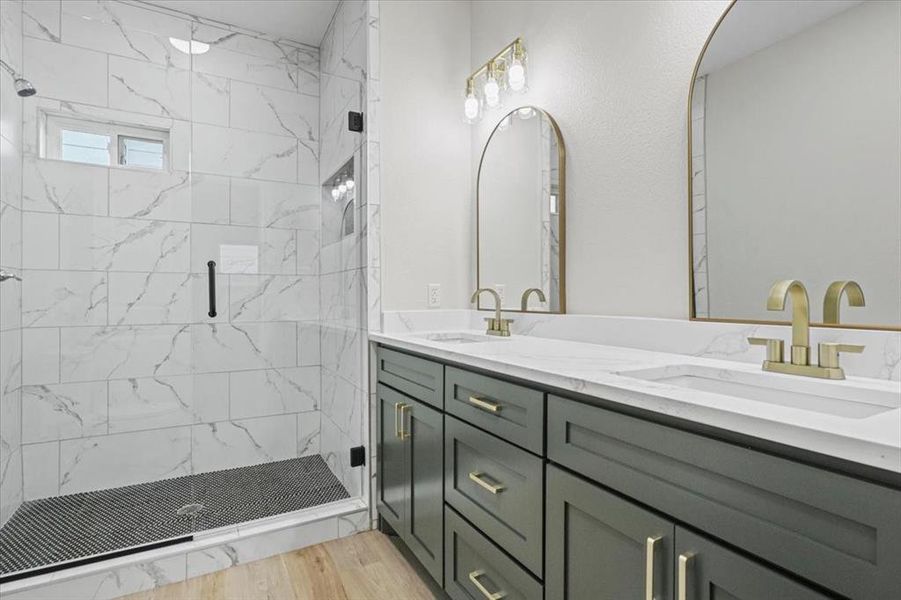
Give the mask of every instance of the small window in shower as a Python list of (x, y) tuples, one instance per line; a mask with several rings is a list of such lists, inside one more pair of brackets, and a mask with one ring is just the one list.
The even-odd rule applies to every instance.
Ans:
[(114, 123), (101, 122), (47, 114), (44, 123), (43, 157), (52, 159), (105, 166), (116, 166), (160, 170), (167, 167), (168, 131)]

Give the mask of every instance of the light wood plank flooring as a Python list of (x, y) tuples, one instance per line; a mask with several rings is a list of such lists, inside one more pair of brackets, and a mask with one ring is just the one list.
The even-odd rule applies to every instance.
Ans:
[(369, 531), (355, 535), (238, 566), (149, 591), (127, 596), (127, 600), (392, 600), (431, 600), (435, 597), (398, 550), (385, 535), (376, 531)]

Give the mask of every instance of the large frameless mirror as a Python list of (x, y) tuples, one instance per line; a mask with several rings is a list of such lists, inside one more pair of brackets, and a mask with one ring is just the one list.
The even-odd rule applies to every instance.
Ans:
[(696, 319), (755, 321), (788, 320), (788, 314), (766, 311), (766, 295), (776, 280), (799, 279), (808, 287), (812, 323), (831, 322), (825, 299), (832, 282), (856, 281), (862, 289), (866, 305), (850, 307), (840, 296), (844, 326), (898, 329), (901, 324), (901, 21), (901, 3), (890, 1), (813, 0), (772, 2), (737, 0), (729, 7), (712, 34), (697, 64), (690, 101), (689, 175), (691, 243), (692, 317)]
[[(525, 106), (513, 110), (498, 123), (484, 147), (478, 173), (477, 194), (477, 287), (494, 289), (499, 293), (504, 310), (565, 313), (565, 155), (562, 136), (552, 117), (540, 108)], [(493, 304), (485, 305), (482, 298), (479, 309), (494, 309)]]

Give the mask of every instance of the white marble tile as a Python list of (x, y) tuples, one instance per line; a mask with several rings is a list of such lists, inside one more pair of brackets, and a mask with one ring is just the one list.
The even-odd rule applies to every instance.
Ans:
[(60, 42), (60, 18), (61, 0), (24, 0), (23, 5), (23, 17), (24, 35), (54, 42)]
[(56, 383), (60, 382), (60, 334), (58, 328), (41, 328), (35, 329), (27, 328), (22, 330), (22, 344), (23, 366), (22, 385)]
[(14, 168), (7, 165), (11, 159), (17, 163), (21, 161), (17, 151), (20, 147), (23, 135), (23, 99), (17, 95), (14, 85), (14, 80), (10, 77), (0, 78), (0, 136), (8, 146), (0, 147), (0, 156), (3, 160), (3, 169)]
[(299, 230), (297, 233), (297, 274), (302, 275), (316, 275), (320, 273), (320, 236), (319, 231), (309, 230)]
[(22, 409), (23, 443), (47, 442), (64, 439), (88, 437), (107, 433), (108, 415), (107, 382), (72, 383), (48, 385), (27, 385), (22, 387)]
[(27, 444), (22, 447), (23, 473), (23, 495), (25, 501), (59, 495), (59, 441), (34, 444)]
[(317, 411), (297, 413), (297, 430), (298, 434), (297, 443), (297, 457), (319, 454), (320, 450), (320, 429), (321, 413)]
[(329, 325), (321, 327), (321, 362), (322, 366), (336, 373), (340, 373), (342, 377), (351, 382), (355, 382), (360, 387), (362, 364), (364, 359), (362, 339), (362, 333), (358, 328)]
[[(0, 335), (0, 394), (9, 394), (15, 391), (21, 385), (23, 360), (22, 343), (21, 336), (12, 331), (11, 333)], [(295, 344), (296, 349), (296, 341), (292, 340)]]
[(191, 427), (172, 428), (62, 441), (60, 448), (60, 493), (67, 494), (128, 485), (190, 474), (191, 450)]
[(311, 46), (300, 46), (296, 48), (296, 62), (298, 66), (298, 91), (302, 93), (317, 96), (319, 95), (320, 78), (319, 59), (319, 49)]
[(63, 382), (165, 375), (186, 374), (190, 371), (191, 347), (191, 331), (189, 325), (157, 325), (153, 326), (87, 327), (63, 327), (60, 332), (60, 375)]
[(320, 316), (325, 323), (331, 325), (361, 329), (365, 323), (366, 308), (362, 293), (364, 286), (362, 268), (330, 274), (323, 274), (320, 278)]
[(193, 128), (194, 169), (198, 172), (291, 182), (295, 182), (297, 175), (297, 142), (296, 138), (226, 128), (197, 123)]
[(132, 169), (111, 169), (109, 175), (110, 209), (111, 216), (141, 219), (156, 219), (180, 221), (191, 221), (193, 205), (192, 198), (192, 189), (189, 172), (176, 171), (156, 171)]
[(302, 321), (316, 319), (319, 313), (318, 278), (311, 276), (287, 276), (231, 275), (229, 279), (230, 318), (232, 322), (261, 321)]
[(362, 469), (349, 466), (349, 454), (347, 448), (360, 443), (351, 441), (328, 417), (323, 416), (321, 420), (320, 452), (329, 467), (352, 497), (360, 495), (362, 488)]
[(64, 0), (61, 19), (63, 42), (69, 44), (166, 66), (188, 68), (190, 60), (187, 55), (175, 49), (169, 41), (169, 37), (185, 40), (190, 40), (190, 24), (188, 20), (176, 18), (158, 11), (148, 10), (139, 6), (105, 0), (96, 1)]
[(198, 72), (192, 72), (191, 98), (193, 111), (192, 116), (193, 121), (215, 125), (228, 126), (229, 122), (230, 103), (229, 80), (225, 78)]
[(105, 167), (45, 159), (27, 156), (23, 165), (23, 206), (25, 210), (66, 214), (93, 215), (106, 215), (108, 211), (108, 195), (109, 169)]
[(247, 179), (233, 178), (231, 182), (231, 224), (254, 226), (312, 230), (319, 230), (319, 187), (315, 186)]
[(5, 524), (21, 504), (22, 500), (22, 472), (21, 449), (17, 447), (10, 450), (8, 454), (0, 455), (0, 524)]
[(212, 47), (289, 64), (296, 64), (294, 49), (291, 45), (279, 42), (262, 36), (255, 36), (222, 27), (218, 27), (208, 23), (195, 22), (193, 26), (192, 39), (208, 44)]
[(277, 416), (203, 424), (193, 426), (192, 439), (192, 458), (194, 473), (231, 468), (293, 458), (296, 454), (296, 419)]
[(231, 108), (230, 123), (231, 127), (296, 137), (303, 144), (315, 149), (317, 145), (319, 122), (319, 101), (316, 97), (238, 81), (231, 81)]
[(230, 406), (230, 415), (232, 419), (284, 414), (312, 411), (317, 408), (320, 400), (319, 367), (293, 367), (291, 368), (233, 372), (229, 374)]
[(325, 542), (338, 537), (337, 517), (329, 517), (321, 520), (238, 540), (232, 542), (187, 553), (187, 577), (194, 577), (261, 559), (270, 556)]
[(109, 381), (109, 433), (117, 433), (218, 421), (228, 418), (228, 377), (226, 373), (148, 378), (137, 378)]
[(35, 271), (27, 270), (23, 272), (22, 293), (22, 326), (27, 327), (47, 327), (69, 325), (105, 325), (107, 317), (107, 279), (104, 273), (94, 272), (52, 271)]
[(344, 537), (370, 530), (370, 515), (368, 510), (363, 510), (338, 517), (338, 537)]
[(191, 111), (191, 89), (190, 72), (186, 70), (159, 66), (140, 61), (112, 56), (109, 59), (109, 106), (112, 108), (178, 119), (189, 119)]
[(101, 53), (66, 45), (26, 37), (24, 41), (25, 69), (31, 82), (40, 82), (40, 95), (44, 97), (102, 106), (107, 106), (107, 56)]
[[(28, 265), (30, 257), (39, 260), (48, 257), (36, 255), (37, 250), (35, 242), (30, 240), (28, 244), (22, 245), (23, 230), (28, 231), (23, 224), (29, 213), (24, 213), (10, 204), (0, 203), (0, 265), (18, 268), (23, 264)], [(49, 215), (55, 222), (56, 215)]]
[[(217, 273), (237, 272), (267, 274), (295, 274), (297, 261), (295, 233), (290, 230), (251, 227), (196, 224), (192, 226), (191, 253), (191, 267), (193, 272), (207, 273), (207, 261), (212, 260), (217, 261)], [(229, 261), (223, 260), (223, 256), (227, 256), (229, 249), (237, 246), (256, 247), (256, 264), (230, 270)]]
[(188, 270), (189, 225), (160, 221), (63, 215), (60, 219), (60, 266), (64, 269), (86, 269), (120, 271), (144, 271), (183, 272)]
[(365, 406), (365, 396), (359, 387), (360, 381), (352, 383), (344, 379), (341, 375), (326, 368), (322, 368), (322, 388), (321, 411), (324, 419), (329, 419), (339, 429), (342, 434), (352, 440), (360, 440), (362, 435), (361, 425), (363, 417), (362, 413)]
[(218, 324), (200, 324), (192, 326), (193, 356), (195, 373), (220, 372), (270, 368), (291, 367), (296, 365), (296, 329), (283, 323), (243, 323), (226, 325)]
[(111, 325), (120, 325), (180, 323), (188, 323), (194, 320), (194, 296), (195, 292), (194, 277), (188, 274), (168, 273), (123, 273), (110, 272), (109, 277), (109, 320)]
[(193, 56), (193, 70), (200, 72), (236, 80), (244, 81), (293, 91), (297, 90), (298, 67), (286, 60), (252, 56), (248, 54), (235, 52), (226, 49), (220, 46), (213, 46), (209, 51), (203, 54)]
[(298, 330), (298, 362), (299, 366), (316, 366), (320, 365), (321, 358), (320, 331), (320, 324), (316, 321), (311, 322), (302, 322), (297, 324)]
[[(59, 267), (59, 216), (55, 214), (24, 212), (22, 216), (22, 268), (47, 269), (54, 269)], [(0, 206), (1, 211), (4, 206)]]
[(192, 173), (191, 178), (192, 222), (199, 223), (228, 224), (230, 218), (229, 214), (230, 208), (230, 178), (222, 176)]
[(138, 562), (111, 569), (59, 580), (53, 580), (47, 584), (4, 595), (4, 600), (110, 600), (131, 594), (149, 590), (184, 580), (186, 569), (186, 558), (184, 553), (173, 556)]
[[(15, 331), (21, 328), (22, 286), (22, 282), (12, 279), (4, 281), (4, 285), (0, 286), (0, 331), (4, 332), (10, 332)], [(15, 269), (16, 274), (20, 273), (20, 269)]]
[(14, 68), (21, 70), (22, 60), (22, 39), (23, 21), (22, 4), (20, 0), (14, 0), (10, 2), (4, 2), (0, 11), (0, 44), (0, 57)]

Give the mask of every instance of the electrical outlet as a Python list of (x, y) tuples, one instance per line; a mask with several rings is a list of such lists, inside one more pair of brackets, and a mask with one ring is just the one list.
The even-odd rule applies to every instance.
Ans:
[(427, 289), (428, 291), (427, 304), (429, 308), (439, 308), (441, 305), (441, 284), (428, 284)]
[(505, 305), (505, 284), (497, 284), (493, 287), (499, 296), (501, 301), (501, 306)]

